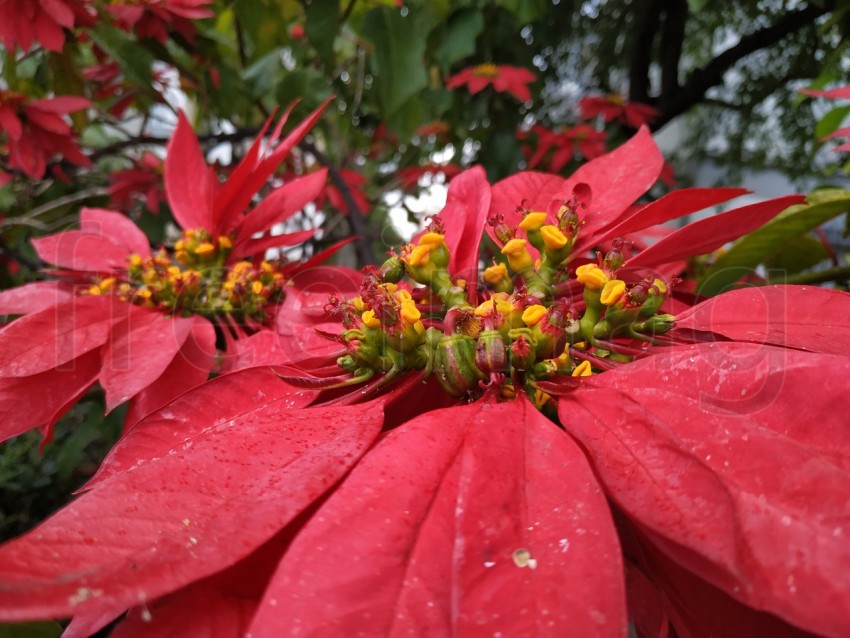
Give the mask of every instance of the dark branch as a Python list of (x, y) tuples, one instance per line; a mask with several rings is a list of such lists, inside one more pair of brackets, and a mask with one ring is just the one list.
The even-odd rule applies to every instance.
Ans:
[(685, 30), (688, 17), (688, 9), (687, 0), (669, 0), (666, 4), (666, 11), (660, 45), (661, 73), (661, 90), (658, 103), (659, 108), (663, 111), (670, 97), (676, 94), (679, 89), (679, 69), (685, 36)]
[(724, 74), (740, 61), (756, 51), (774, 45), (785, 37), (810, 25), (820, 17), (826, 14), (833, 8), (834, 2), (826, 2), (823, 7), (812, 5), (785, 15), (775, 23), (744, 37), (734, 46), (720, 54), (704, 67), (692, 72), (686, 83), (666, 104), (657, 121), (653, 123), (653, 129), (656, 130), (701, 101), (709, 89), (722, 83)]
[(629, 70), (629, 101), (645, 103), (649, 101), (649, 88), (650, 84), (649, 71), (654, 40), (658, 29), (661, 4), (660, 0), (641, 0), (634, 9), (636, 21), (631, 60)]

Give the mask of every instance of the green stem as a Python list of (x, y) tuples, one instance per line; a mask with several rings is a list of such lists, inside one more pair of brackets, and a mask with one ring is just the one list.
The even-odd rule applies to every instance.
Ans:
[(783, 277), (779, 277), (768, 280), (766, 284), (817, 284), (836, 281), (841, 281), (850, 279), (850, 266), (844, 266), (814, 272), (800, 273), (793, 275)]

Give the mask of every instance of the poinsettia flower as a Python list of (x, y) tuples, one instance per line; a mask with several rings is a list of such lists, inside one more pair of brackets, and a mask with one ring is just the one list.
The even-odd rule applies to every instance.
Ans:
[(117, 25), (121, 28), (134, 33), (140, 38), (152, 38), (165, 45), (169, 38), (169, 29), (174, 30), (189, 43), (194, 43), (195, 27), (192, 20), (214, 17), (214, 11), (209, 7), (211, 0), (121, 0), (108, 5), (104, 8), (114, 16)]
[(579, 101), (581, 116), (586, 119), (591, 119), (601, 115), (605, 123), (616, 121), (635, 129), (652, 123), (658, 116), (658, 110), (652, 106), (636, 102), (628, 102), (621, 95), (612, 93), (602, 96), (588, 96)]
[[(563, 167), (576, 157), (577, 151), (586, 161), (605, 154), (605, 141), (608, 135), (603, 131), (598, 131), (588, 124), (579, 124), (572, 127), (563, 127), (557, 130), (551, 130), (539, 125), (534, 125), (531, 130), (536, 139), (536, 148), (530, 147), (525, 148), (528, 158), (528, 169), (538, 168), (546, 159), (548, 169), (556, 173), (561, 171)], [(522, 141), (529, 138), (528, 133), (522, 133), (517, 135)]]
[[(831, 99), (850, 99), (850, 85), (833, 89), (825, 90), (815, 90), (803, 89), (799, 90), (800, 93), (814, 97), (821, 97)], [(830, 134), (821, 138), (821, 142), (838, 137), (850, 137), (850, 127), (843, 127), (834, 131)], [(835, 151), (850, 151), (850, 141), (831, 149)]]
[(155, 214), (159, 212), (160, 202), (164, 201), (164, 190), (162, 184), (163, 160), (153, 153), (145, 151), (140, 158), (134, 161), (134, 167), (114, 172), (109, 175), (110, 183), (108, 190), (111, 207), (123, 210), (129, 210), (137, 203), (141, 201), (149, 211)]
[[(395, 284), (367, 271), (359, 299), (342, 309), (351, 328), (339, 336), (351, 353), (384, 366), (363, 347), (382, 347), (403, 368), (378, 370), (365, 388), (295, 391), (267, 368), (245, 370), (213, 380), (146, 418), (120, 440), (80, 498), (28, 534), (0, 548), (0, 618), (11, 621), (72, 616), (66, 635), (85, 637), (130, 609), (114, 633), (122, 638), (220, 630), (232, 635), (277, 636), (293, 630), (312, 635), (419, 633), (441, 635), (626, 636), (629, 620), (642, 630), (672, 626), (678, 635), (723, 635), (844, 636), (849, 630), (850, 549), (843, 536), (850, 520), (849, 437), (840, 403), (850, 364), (850, 294), (782, 285), (718, 296), (684, 313), (667, 338), (680, 345), (624, 350), (603, 369), (584, 364), (528, 387), (520, 382), (541, 374), (515, 346), (505, 373), (480, 370), (498, 354), (492, 328), (478, 331), (450, 314), (465, 306), (457, 275), (471, 265), (489, 205), (489, 189), (479, 168), (458, 175), (442, 217), (403, 258), (407, 275), (432, 282), (439, 298), (458, 300), (456, 306), (431, 308), (446, 324), (426, 383), (413, 350), (389, 350), (416, 335), (417, 301), (388, 265), (382, 269)], [(504, 338), (539, 337), (536, 306), (558, 307), (561, 302), (520, 292), (510, 299), (493, 296), (473, 316), (493, 319), (498, 303), (526, 305), (519, 331)], [(590, 294), (572, 308), (584, 320), (601, 299)], [(554, 230), (543, 232), (548, 259), (560, 249)], [(585, 344), (573, 340), (564, 360), (589, 354)], [(313, 367), (301, 384), (320, 379), (324, 371)], [(596, 273), (581, 282), (592, 294)], [(463, 354), (462, 339), (480, 340)], [(444, 389), (462, 387), (468, 392), (452, 396)], [(818, 422), (800, 414), (803, 403)]]
[(82, 152), (74, 138), (73, 131), (63, 116), (87, 107), (91, 104), (84, 98), (69, 96), (60, 96), (33, 100), (27, 96), (10, 91), (0, 90), (0, 134), (5, 134), (8, 151), (7, 169), (17, 169), (33, 179), (40, 179), (44, 176), (48, 162), (60, 156), (74, 165), (87, 167), (91, 165), (89, 158)]
[(89, 0), (0, 0), (0, 39), (8, 50), (13, 52), (16, 46), (20, 46), (23, 51), (28, 51), (34, 43), (38, 43), (45, 48), (52, 51), (61, 51), (65, 41), (65, 30), (72, 30), (76, 27), (93, 26), (96, 15)]
[(289, 182), (269, 193), (262, 202), (249, 209), (250, 200), (317, 120), (322, 106), (280, 141), (285, 116), (273, 130), (263, 151), (269, 121), (226, 181), (220, 184), (206, 163), (197, 138), (182, 113), (169, 145), (164, 170), (167, 201), (183, 233), (171, 250), (152, 251), (143, 232), (121, 213), (85, 207), (80, 214), (80, 228), (36, 239), (33, 244), (42, 260), (59, 268), (60, 280), (35, 283), (0, 293), (0, 314), (23, 315), (0, 330), (0, 402), (9, 416), (0, 432), (4, 439), (34, 427), (42, 427), (48, 436), (55, 421), (96, 381), (105, 390), (107, 411), (132, 399), (127, 419), (130, 424), (189, 388), (205, 381), (217, 362), (216, 339), (224, 339), (228, 351), (235, 340), (274, 325), (274, 315), (288, 279), (303, 265), (262, 261), (267, 248), (301, 243), (316, 231), (270, 236), (268, 229), (292, 216), (318, 195), (327, 179), (323, 171)]
[(486, 63), (472, 67), (468, 67), (446, 79), (446, 87), (450, 89), (466, 86), (470, 94), (476, 94), (488, 86), (492, 86), (495, 91), (502, 93), (507, 92), (523, 102), (531, 101), (531, 95), (528, 85), (536, 80), (536, 75), (527, 68), (508, 65), (497, 65)]

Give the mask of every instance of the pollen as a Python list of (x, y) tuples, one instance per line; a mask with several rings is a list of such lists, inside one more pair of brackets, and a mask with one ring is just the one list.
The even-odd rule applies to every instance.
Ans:
[(427, 264), (430, 260), (430, 247), (426, 245), (420, 245), (413, 248), (407, 258), (407, 261), (410, 266), (421, 266)]

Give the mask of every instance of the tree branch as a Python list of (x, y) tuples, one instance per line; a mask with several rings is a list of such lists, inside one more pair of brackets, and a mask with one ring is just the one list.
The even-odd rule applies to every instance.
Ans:
[(658, 102), (659, 108), (663, 111), (669, 99), (679, 91), (679, 68), (682, 54), (686, 25), (688, 18), (688, 9), (687, 0), (669, 0), (665, 5), (666, 10), (660, 45), (661, 73), (661, 89)]
[(785, 15), (772, 25), (754, 32), (744, 37), (734, 46), (721, 53), (704, 67), (693, 71), (684, 86), (669, 99), (659, 117), (653, 124), (653, 131), (658, 129), (702, 100), (709, 89), (722, 83), (724, 74), (740, 61), (754, 52), (777, 43), (785, 37), (810, 25), (818, 18), (828, 13), (834, 7), (834, 2), (825, 2), (823, 7), (812, 5)]
[(636, 21), (629, 72), (629, 101), (647, 103), (649, 99), (649, 88), (650, 84), (649, 73), (653, 44), (659, 24), (659, 18), (662, 7), (659, 0), (641, 0), (633, 10)]

